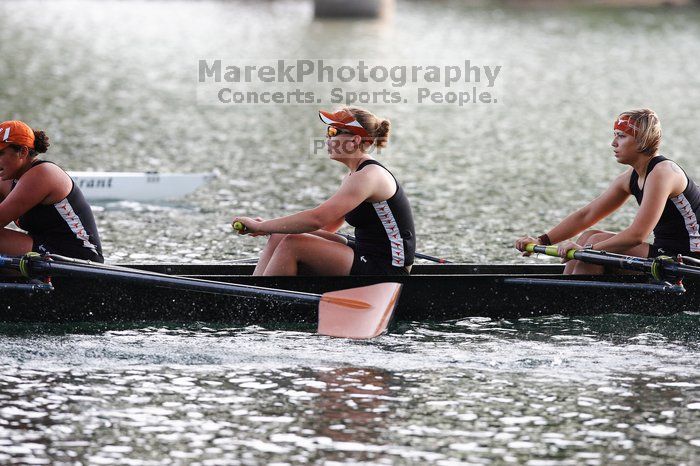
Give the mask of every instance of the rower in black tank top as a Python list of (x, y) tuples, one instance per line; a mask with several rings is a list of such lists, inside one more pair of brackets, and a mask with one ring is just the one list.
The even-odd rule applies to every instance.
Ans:
[[(394, 177), (396, 184), (396, 190), (393, 196), (387, 200), (378, 202), (365, 201), (345, 215), (345, 221), (355, 228), (355, 256), (350, 275), (407, 275), (414, 260), (415, 248), (415, 230), (411, 207), (407, 197), (402, 187)], [(375, 160), (366, 160), (359, 165), (356, 172), (369, 165), (378, 165), (386, 170), (384, 166)]]
[[(100, 240), (93, 213), (79, 188), (72, 182), (72, 188), (69, 194), (62, 200), (56, 203), (47, 205), (41, 204), (36, 205), (16, 220), (17, 225), (28, 233), (34, 241), (32, 250), (44, 254), (50, 253), (99, 262), (104, 262)], [(32, 164), (32, 168), (43, 163), (54, 163), (45, 160), (41, 160)], [(16, 184), (16, 179), (12, 184), (13, 190)]]
[[(698, 223), (700, 216), (700, 189), (696, 183), (686, 175), (687, 185), (683, 192), (677, 196), (667, 199), (662, 215), (653, 230), (654, 236), (654, 241), (650, 249), (649, 256), (668, 255), (673, 256), (679, 254), (700, 257), (700, 231)], [(630, 191), (641, 206), (644, 193), (644, 185), (641, 189), (638, 184), (638, 174), (633, 169), (630, 179)], [(669, 159), (662, 156), (655, 156), (649, 162), (644, 183), (656, 165)]]

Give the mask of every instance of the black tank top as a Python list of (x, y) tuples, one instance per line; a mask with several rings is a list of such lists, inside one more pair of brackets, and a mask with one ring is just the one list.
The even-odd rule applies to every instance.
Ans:
[[(42, 249), (37, 252), (48, 252), (81, 259), (104, 262), (99, 235), (94, 217), (91, 209), (78, 186), (72, 181), (72, 188), (67, 197), (56, 203), (47, 205), (37, 204), (24, 214), (20, 216), (16, 223), (33, 238), (35, 250)], [(34, 163), (30, 169), (43, 163), (54, 163), (45, 160), (41, 160)], [(16, 186), (17, 180), (13, 180), (12, 189)]]
[[(687, 185), (684, 191), (677, 196), (667, 199), (663, 212), (657, 224), (654, 228), (654, 246), (664, 249), (669, 253), (692, 254), (700, 252), (700, 233), (698, 222), (700, 215), (700, 187), (686, 175)], [(640, 189), (638, 185), (638, 174), (633, 169), (630, 179), (630, 190), (636, 199), (639, 205), (641, 205), (644, 193), (644, 186)], [(644, 183), (656, 165), (669, 159), (662, 156), (655, 156), (649, 162)]]
[[(412, 212), (407, 196), (395, 177), (396, 191), (392, 197), (385, 201), (375, 202), (365, 201), (345, 215), (345, 221), (355, 228), (356, 243), (355, 247), (357, 255), (368, 255), (386, 261), (397, 268), (413, 265), (415, 250), (415, 230)], [(359, 165), (356, 172), (369, 165), (378, 165), (386, 170), (384, 166), (375, 160), (366, 160)]]

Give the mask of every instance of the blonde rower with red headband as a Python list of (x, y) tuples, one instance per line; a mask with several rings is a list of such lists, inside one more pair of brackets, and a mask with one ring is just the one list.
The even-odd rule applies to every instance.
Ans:
[[(407, 196), (393, 175), (369, 154), (373, 146), (381, 148), (386, 146), (389, 137), (390, 123), (363, 109), (346, 107), (334, 113), (320, 111), (321, 121), (327, 125), (327, 148), (330, 158), (345, 165), (349, 170), (337, 192), (319, 206), (283, 217), (267, 220), (239, 217), (234, 218), (234, 222), (241, 222), (245, 228), (243, 233), (271, 235), (258, 261), (254, 275), (296, 275), (301, 271), (321, 275), (407, 275), (413, 263), (415, 248), (415, 231), (411, 208)], [(341, 236), (334, 234), (345, 222), (355, 227), (356, 243), (352, 249)]]
[[(642, 109), (622, 113), (614, 123), (613, 151), (617, 162), (630, 167), (615, 179), (606, 191), (587, 205), (567, 217), (546, 233), (536, 238), (528, 236), (517, 239), (514, 246), (522, 252), (528, 242), (545, 245), (558, 243), (559, 254), (564, 258), (566, 250), (587, 248), (640, 257), (673, 256), (679, 254), (700, 257), (700, 233), (698, 225), (700, 214), (700, 189), (676, 163), (658, 154), (661, 138), (661, 126), (656, 113), (648, 109)], [(629, 227), (618, 233), (596, 230), (586, 230), (575, 243), (569, 239), (594, 225), (621, 207), (629, 196), (634, 196), (640, 208), (633, 222)], [(572, 260), (567, 263), (564, 273), (587, 274), (603, 274), (603, 267)], [(650, 244), (645, 241), (653, 231), (655, 240)]]

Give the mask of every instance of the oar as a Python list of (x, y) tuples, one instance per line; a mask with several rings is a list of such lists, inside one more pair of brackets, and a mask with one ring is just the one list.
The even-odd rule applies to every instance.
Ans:
[(9, 290), (18, 291), (22, 291), (30, 293), (37, 292), (42, 292), (47, 293), (54, 290), (53, 286), (49, 283), (44, 283), (36, 281), (32, 281), (29, 283), (0, 283), (0, 290), (6, 291)]
[(163, 288), (281, 301), (296, 304), (317, 305), (319, 312), (318, 333), (331, 336), (361, 339), (371, 338), (379, 335), (386, 330), (397, 304), (402, 285), (398, 283), (381, 283), (369, 286), (335, 291), (322, 294), (316, 294), (174, 276), (124, 267), (111, 266), (54, 255), (43, 257), (31, 253), (22, 257), (0, 256), (0, 267), (16, 268), (26, 277), (60, 275), (95, 279), (96, 278), (155, 286)]
[[(580, 261), (593, 264), (611, 266), (626, 270), (631, 270), (645, 272), (650, 274), (659, 281), (672, 280), (679, 280), (685, 276), (700, 276), (700, 268), (680, 263), (667, 256), (662, 256), (655, 258), (643, 258), (587, 249), (580, 250), (570, 249), (566, 255), (567, 259)], [(559, 257), (557, 246), (542, 246), (533, 243), (526, 245), (525, 251), (529, 252), (542, 253), (551, 256)]]

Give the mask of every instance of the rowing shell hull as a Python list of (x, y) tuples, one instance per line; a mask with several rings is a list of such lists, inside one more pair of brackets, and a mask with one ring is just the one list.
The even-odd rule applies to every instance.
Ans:
[[(537, 265), (451, 265), (416, 265), (411, 277), (390, 277), (404, 285), (394, 320), (411, 321), (443, 321), (478, 316), (496, 318), (517, 318), (556, 314), (567, 315), (593, 315), (607, 313), (662, 315), (700, 310), (699, 280), (686, 280), (687, 293), (680, 295), (636, 290), (583, 288), (577, 286), (512, 283), (512, 279), (570, 279), (559, 275), (561, 266)], [(56, 276), (52, 280), (55, 290), (49, 293), (29, 293), (4, 289), (0, 295), (0, 322), (129, 322), (150, 321), (192, 322), (216, 322), (240, 325), (304, 324), (317, 322), (317, 309), (309, 307), (247, 298), (240, 298), (193, 292), (183, 292), (126, 283), (114, 283)], [(212, 280), (318, 293), (368, 285), (386, 281), (386, 277), (251, 277), (252, 266), (218, 265), (130, 265), (140, 269)], [(644, 276), (628, 276), (587, 277), (587, 278), (633, 284), (646, 282)]]
[(75, 183), (81, 190), (88, 201), (122, 200), (135, 201), (149, 201), (175, 199), (183, 197), (192, 192), (214, 177), (213, 173), (196, 173), (186, 174), (147, 172), (143, 173), (131, 172), (69, 172)]

